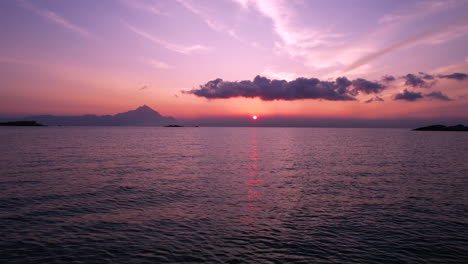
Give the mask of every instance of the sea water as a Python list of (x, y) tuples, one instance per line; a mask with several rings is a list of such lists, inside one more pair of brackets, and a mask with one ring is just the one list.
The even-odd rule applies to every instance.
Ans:
[(0, 263), (291, 263), (468, 263), (468, 132), (418, 132), (405, 129), (271, 128), (204, 128), (104, 127), (0, 127)]

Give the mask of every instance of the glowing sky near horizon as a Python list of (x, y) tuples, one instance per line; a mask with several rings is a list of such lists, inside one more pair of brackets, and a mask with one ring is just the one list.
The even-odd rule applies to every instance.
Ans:
[[(468, 118), (468, 79), (438, 78), (434, 84), (425, 88), (408, 86), (402, 76), (422, 72), (435, 76), (468, 72), (468, 1), (462, 0), (394, 1), (355, 0), (317, 1), (243, 0), (177, 0), (173, 1), (127, 0), (80, 1), (38, 0), (0, 0), (0, 115), (23, 114), (113, 114), (129, 110), (145, 104), (165, 115), (185, 118), (215, 116), (292, 116), (354, 118), (422, 118), (459, 117)], [(397, 77), (395, 81), (378, 94), (358, 94), (354, 101), (333, 101), (318, 99), (264, 101), (259, 98), (246, 98), (208, 99), (187, 92), (218, 78), (228, 81), (253, 80), (257, 75), (288, 81), (301, 77), (330, 81), (343, 76), (353, 80), (360, 78), (377, 82), (385, 75)], [(419, 93), (424, 97), (413, 100), (396, 100), (398, 94), (405, 95), (405, 91)]]

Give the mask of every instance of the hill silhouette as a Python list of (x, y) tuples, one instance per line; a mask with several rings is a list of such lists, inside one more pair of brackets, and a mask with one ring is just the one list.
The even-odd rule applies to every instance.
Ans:
[(418, 131), (468, 131), (468, 127), (460, 124), (459, 125), (451, 126), (439, 125), (435, 125), (413, 129), (413, 130)]
[(14, 121), (4, 122), (0, 122), (0, 126), (44, 126), (41, 124), (36, 122), (36, 121), (25, 120), (23, 121)]
[(131, 110), (126, 112), (113, 115), (91, 115), (69, 116), (41, 115), (24, 117), (24, 120), (35, 120), (45, 125), (81, 126), (162, 126), (176, 123), (176, 119), (172, 117), (167, 117), (163, 116), (151, 108), (145, 105), (143, 105), (134, 110)]

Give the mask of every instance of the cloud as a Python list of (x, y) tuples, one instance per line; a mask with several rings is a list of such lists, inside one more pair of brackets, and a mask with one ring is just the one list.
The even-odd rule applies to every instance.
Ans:
[(247, 9), (249, 4), (249, 0), (231, 0), (234, 2), (240, 5), (242, 8)]
[(453, 79), (456, 80), (468, 80), (468, 74), (462, 73), (451, 73), (453, 74), (443, 75), (439, 75), (439, 78)]
[(148, 59), (147, 62), (153, 67), (157, 69), (169, 69), (173, 68), (172, 66), (164, 62), (152, 59)]
[(382, 48), (377, 51), (366, 55), (358, 59), (349, 65), (343, 72), (348, 72), (371, 62), (377, 59), (394, 51), (404, 48), (419, 44), (433, 44), (431, 45), (441, 44), (450, 41), (450, 40), (464, 36), (468, 34), (468, 26), (445, 25), (441, 25), (443, 26), (436, 27), (428, 31), (417, 34), (414, 36), (399, 42), (393, 44), (387, 47)]
[[(192, 94), (210, 99), (215, 99), (239, 97), (250, 98), (259, 98), (265, 101), (278, 100), (285, 100), (289, 101), (307, 99), (318, 99), (334, 101), (346, 101), (357, 100), (357, 96), (361, 94), (376, 94), (376, 96), (364, 102), (369, 103), (373, 102), (384, 101), (378, 94), (389, 88), (388, 83), (396, 80), (394, 76), (386, 75), (379, 81), (371, 81), (361, 78), (351, 80), (346, 77), (340, 77), (333, 80), (324, 81), (316, 78), (307, 78), (301, 77), (295, 78), (286, 78), (280, 73), (275, 75), (280, 78), (271, 80), (265, 77), (260, 76), (256, 76), (253, 81), (248, 80), (236, 81), (225, 81), (219, 78), (208, 82), (202, 85), (199, 88), (181, 92), (187, 94)], [(405, 79), (405, 85), (413, 87), (423, 87), (428, 88), (437, 82), (438, 75), (432, 75), (421, 72), (417, 74), (408, 74), (399, 78)], [(424, 97), (422, 93), (409, 91), (406, 89), (401, 93), (395, 94), (393, 100), (398, 100), (415, 101)], [(448, 101), (453, 100), (439, 91), (435, 91), (424, 95), (430, 98)], [(293, 77), (292, 73), (283, 73), (288, 77)], [(461, 72), (454, 76), (464, 75)], [(450, 74), (446, 76), (451, 76), (454, 74)]]
[(169, 16), (169, 14), (161, 10), (161, 8), (157, 7), (157, 6), (140, 2), (136, 0), (120, 0), (120, 2), (124, 4), (126, 6), (130, 7), (134, 9), (143, 10), (147, 12), (151, 13), (155, 15)]
[[(410, 86), (416, 88), (429, 88), (433, 86), (436, 83), (435, 78), (433, 75), (431, 75), (420, 72), (419, 75), (411, 74), (407, 74), (406, 76), (402, 76), (402, 77), (405, 81), (405, 86)], [(427, 81), (427, 80), (431, 80), (432, 81)]]
[(193, 2), (186, 0), (176, 0), (176, 1), (194, 14), (200, 17), (205, 23), (210, 28), (215, 31), (221, 31), (225, 29), (225, 26), (218, 22), (208, 17), (202, 9), (196, 6)]
[(158, 38), (154, 36), (149, 33), (137, 28), (127, 24), (126, 25), (130, 30), (138, 35), (147, 39), (169, 50), (183, 54), (189, 54), (195, 51), (207, 50), (210, 48), (209, 47), (201, 45), (196, 45), (186, 46), (172, 43)]
[(425, 97), (427, 97), (440, 100), (446, 101), (450, 101), (454, 100), (450, 98), (446, 95), (439, 91), (433, 91), (435, 92), (430, 92), (432, 93), (425, 94)]
[(434, 80), (435, 78), (435, 76), (433, 75), (428, 74), (423, 72), (419, 72), (419, 76), (420, 75), (422, 79), (429, 80)]
[(405, 89), (403, 92), (404, 93), (399, 93), (394, 96), (394, 100), (402, 100), (411, 101), (415, 101), (419, 99), (423, 98), (422, 94), (417, 92), (412, 92)]
[[(230, 37), (238, 41), (251, 46), (255, 48), (260, 48), (258, 43), (250, 41), (239, 35), (236, 30), (231, 26), (233, 25), (228, 25), (219, 21), (219, 19), (214, 19), (213, 12), (208, 9), (204, 6), (200, 5), (200, 1), (182, 0), (176, 0), (177, 2), (192, 13), (200, 18), (211, 30), (222, 33), (226, 34)], [(243, 2), (236, 2), (242, 6), (243, 6)], [(248, 0), (247, 0), (245, 1), (246, 5)]]
[(269, 69), (265, 69), (261, 74), (262, 75), (270, 78), (282, 80), (286, 80), (288, 81), (296, 79), (298, 77), (297, 74), (289, 72), (282, 72), (274, 71)]
[(210, 99), (229, 98), (237, 97), (254, 98), (259, 98), (266, 101), (277, 100), (285, 100), (289, 101), (307, 99), (320, 99), (334, 101), (351, 101), (356, 100), (355, 96), (360, 92), (366, 93), (372, 93), (381, 91), (383, 86), (376, 86), (375, 83), (362, 79), (351, 81), (344, 77), (337, 78), (335, 81), (322, 81), (316, 78), (298, 78), (291, 81), (270, 79), (260, 76), (256, 76), (253, 81), (247, 80), (231, 82), (218, 79), (210, 81), (196, 89), (183, 92)]
[(428, 44), (435, 45), (442, 44), (450, 41), (464, 36), (468, 34), (468, 25), (464, 24), (466, 25), (449, 25), (445, 30), (440, 32), (429, 39), (428, 39), (424, 42)]
[(70, 31), (78, 34), (84, 37), (92, 37), (91, 33), (85, 29), (69, 21), (62, 16), (56, 13), (49, 10), (37, 8), (29, 2), (25, 0), (18, 0), (18, 1), (22, 7), (31, 11), (39, 16), (40, 16), (55, 24), (60, 26)]
[(381, 24), (389, 24), (399, 22), (403, 20), (408, 18), (409, 17), (401, 14), (386, 14), (378, 20), (378, 23)]
[(355, 79), (357, 80), (352, 81), (353, 89), (354, 92), (362, 92), (366, 94), (376, 93), (380, 93), (382, 91), (387, 87), (377, 82), (369, 81), (361, 78)]
[(417, 2), (411, 7), (406, 9), (400, 10), (394, 13), (390, 13), (383, 16), (378, 20), (378, 24), (401, 24), (405, 22), (411, 21), (431, 14), (443, 11), (448, 9), (453, 8), (462, 3), (456, 1), (450, 0), (426, 0)]
[(288, 51), (293, 54), (303, 49), (312, 48), (325, 44), (329, 44), (335, 39), (342, 36), (339, 34), (330, 34), (316, 29), (304, 28), (299, 27), (294, 20), (295, 14), (296, 13), (287, 3), (289, 2), (274, 0), (258, 0), (254, 1), (257, 8), (261, 13), (272, 20), (274, 29), (277, 34), (280, 38)]
[(390, 83), (396, 80), (397, 79), (393, 76), (389, 75), (384, 75), (382, 78), (382, 82), (386, 83)]
[[(333, 60), (346, 67), (341, 73), (353, 72), (358, 68), (362, 69), (363, 66), (367, 65), (377, 59), (400, 49), (410, 47), (419, 44), (441, 44), (433, 41), (436, 38), (441, 40), (441, 35), (445, 33), (451, 37), (444, 40), (447, 41), (460, 36), (462, 32), (457, 26), (448, 24), (433, 27), (426, 31), (417, 32), (405, 39), (400, 39), (402, 29), (413, 28), (415, 23), (424, 18), (456, 7), (464, 3), (461, 1), (453, 1), (427, 0), (414, 3), (406, 3), (400, 6), (403, 8), (397, 8), (395, 12), (389, 13), (385, 15), (378, 20), (379, 26), (374, 30), (365, 35), (361, 36), (355, 41), (347, 41), (340, 47), (326, 51), (321, 50), (320, 54), (328, 54), (328, 56), (320, 56), (322, 59), (329, 60), (329, 66)], [(394, 42), (388, 42), (392, 37), (398, 39)], [(448, 34), (446, 32), (455, 32)], [(458, 23), (460, 21), (452, 21)], [(461, 21), (461, 24), (465, 23)]]
[(323, 63), (328, 67), (330, 64), (322, 60), (317, 60), (317, 53), (312, 51), (317, 48), (331, 47), (336, 46), (340, 39), (344, 36), (343, 34), (333, 33), (328, 29), (305, 27), (300, 26), (299, 16), (294, 8), (292, 8), (291, 1), (271, 0), (231, 0), (240, 6), (245, 9), (251, 8), (255, 10), (272, 21), (273, 31), (279, 38), (275, 43), (276, 50), (282, 52), (282, 51), (291, 56), (298, 56), (304, 58), (306, 65), (315, 65)]
[(389, 46), (380, 49), (372, 53), (366, 55), (356, 60), (347, 67), (343, 72), (348, 72), (371, 62), (379, 58), (396, 50), (414, 45), (419, 43), (425, 40), (430, 40), (431, 37), (438, 36), (438, 34), (443, 33), (446, 28), (439, 26), (425, 32), (420, 33), (413, 36), (404, 40), (397, 42)]
[[(384, 56), (404, 48), (409, 48), (418, 45), (434, 45), (444, 43), (468, 34), (468, 28), (466, 24), (466, 19), (461, 16), (451, 18), (448, 22), (437, 25), (424, 23), (421, 27), (422, 22), (427, 22), (426, 18), (457, 7), (463, 5), (463, 1), (441, 1), (437, 0), (417, 1), (413, 3), (405, 3), (396, 8), (397, 12), (388, 13), (379, 20), (379, 25), (368, 33), (341, 31), (336, 30), (333, 23), (340, 23), (339, 19), (331, 23), (329, 27), (315, 27), (305, 26), (304, 21), (301, 17), (304, 13), (300, 8), (304, 5), (304, 1), (270, 0), (230, 0), (236, 3), (244, 10), (254, 10), (272, 21), (272, 32), (277, 35), (278, 39), (274, 44), (276, 52), (285, 54), (303, 59), (304, 66), (318, 70), (327, 68), (333, 71), (340, 70), (340, 74), (351, 72), (355, 73), (356, 69), (364, 70), (362, 67)], [(407, 28), (416, 29), (411, 31), (412, 35), (405, 35)], [(314, 10), (313, 1), (305, 1), (313, 6), (310, 10)], [(400, 36), (406, 36), (403, 40)]]
[[(368, 53), (361, 56), (348, 65), (343, 72), (348, 72), (367, 64), (385, 55), (401, 49), (423, 44), (430, 45), (438, 45), (468, 35), (468, 28), (465, 17), (458, 17), (446, 23), (433, 26), (427, 30), (418, 32), (407, 38), (396, 42), (390, 45), (386, 45), (379, 48), (375, 48), (373, 52)], [(417, 3), (414, 7), (404, 13), (388, 14), (381, 18), (379, 22), (383, 26), (373, 34), (379, 34), (382, 38), (387, 36), (396, 29), (403, 28), (403, 24), (416, 22), (416, 20), (426, 16), (446, 10), (451, 9), (463, 4), (463, 1), (422, 1)]]
[(143, 86), (138, 89), (139, 91), (148, 89), (149, 88), (151, 87), (149, 85), (145, 85)]
[(381, 98), (382, 97), (376, 96), (368, 100), (364, 101), (364, 103), (379, 102), (381, 102), (385, 100)]

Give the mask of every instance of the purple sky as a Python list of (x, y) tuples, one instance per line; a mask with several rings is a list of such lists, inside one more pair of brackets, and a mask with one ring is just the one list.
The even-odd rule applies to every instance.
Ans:
[[(217, 116), (267, 116), (333, 118), (468, 118), (468, 79), (464, 74), (468, 73), (468, 1), (388, 1), (360, 0), (318, 1), (240, 0), (201, 1), (179, 0), (169, 1), (117, 0), (113, 1), (0, 0), (0, 77), (1, 115), (22, 114), (115, 114), (147, 104), (165, 115), (186, 118)], [(338, 77), (347, 77), (344, 85), (339, 84)], [(269, 78), (261, 84), (257, 75)], [(280, 83), (273, 79), (286, 80)]]

